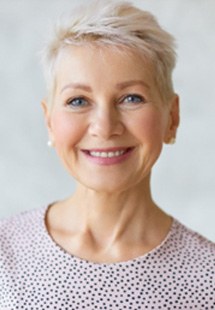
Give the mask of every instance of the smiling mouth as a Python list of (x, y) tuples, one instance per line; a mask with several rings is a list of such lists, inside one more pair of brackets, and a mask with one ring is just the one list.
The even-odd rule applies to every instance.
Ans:
[(116, 158), (121, 156), (129, 152), (134, 148), (132, 147), (130, 147), (128, 148), (105, 151), (106, 150), (84, 150), (84, 152), (88, 155), (92, 157), (99, 158)]

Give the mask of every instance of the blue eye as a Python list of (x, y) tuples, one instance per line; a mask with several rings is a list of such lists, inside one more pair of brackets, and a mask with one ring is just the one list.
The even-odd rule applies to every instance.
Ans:
[(140, 103), (145, 102), (144, 98), (142, 96), (138, 95), (130, 94), (131, 95), (126, 95), (128, 96), (124, 97), (122, 101), (125, 103)]
[(76, 97), (78, 98), (70, 99), (65, 103), (69, 106), (74, 108), (78, 108), (87, 106), (88, 102), (82, 97)]

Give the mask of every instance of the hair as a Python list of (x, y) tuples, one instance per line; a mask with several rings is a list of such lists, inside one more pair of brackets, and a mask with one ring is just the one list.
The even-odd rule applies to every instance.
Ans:
[[(150, 13), (133, 6), (130, 2), (118, 0), (93, 0), (86, 4), (75, 8), (71, 14), (62, 17), (55, 27), (53, 36), (46, 45), (43, 51), (42, 59), (48, 90), (48, 97), (53, 96), (55, 84), (55, 70), (57, 59), (61, 51), (70, 46), (87, 44), (95, 46), (102, 46), (125, 47), (133, 51), (139, 52), (147, 62), (151, 64), (156, 84), (162, 98), (166, 101), (173, 94), (172, 73), (176, 61), (175, 44), (174, 38), (159, 25), (155, 17)], [(49, 97), (48, 101), (52, 101)]]

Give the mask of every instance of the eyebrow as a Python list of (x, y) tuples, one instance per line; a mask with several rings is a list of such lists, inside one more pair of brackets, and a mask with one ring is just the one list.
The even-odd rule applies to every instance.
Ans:
[[(118, 89), (122, 89), (127, 88), (131, 86), (138, 85), (138, 84), (143, 86), (147, 88), (150, 88), (149, 85), (142, 80), (131, 80), (129, 81), (121, 82), (116, 84), (116, 86)], [(80, 89), (88, 92), (92, 92), (92, 88), (89, 86), (84, 84), (78, 83), (69, 83), (62, 88), (60, 92), (61, 93), (65, 90), (69, 88), (78, 89)]]
[(84, 84), (78, 83), (70, 83), (66, 85), (61, 89), (60, 93), (61, 93), (65, 90), (69, 88), (77, 89), (81, 89), (86, 91), (88, 92), (92, 92), (92, 88), (89, 86)]
[(141, 85), (145, 87), (150, 88), (148, 84), (142, 80), (132, 80), (123, 82), (117, 84), (117, 88), (122, 89), (132, 86), (140, 84)]

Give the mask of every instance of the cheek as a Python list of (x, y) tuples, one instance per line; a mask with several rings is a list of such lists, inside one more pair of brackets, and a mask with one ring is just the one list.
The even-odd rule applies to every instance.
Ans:
[(64, 113), (57, 112), (56, 114), (53, 114), (51, 122), (52, 132), (53, 132), (54, 140), (56, 147), (59, 146), (63, 147), (71, 145), (75, 145), (80, 140), (83, 133), (83, 126), (81, 126), (82, 122), (75, 117), (71, 117), (71, 115), (67, 115)]
[(148, 143), (157, 141), (157, 143), (161, 142), (162, 143), (164, 138), (165, 130), (165, 123), (164, 119), (159, 111), (147, 111), (143, 113), (139, 113), (135, 118), (131, 118), (129, 122), (130, 129), (131, 128), (132, 128), (133, 133), (137, 138), (138, 140), (148, 144)]

